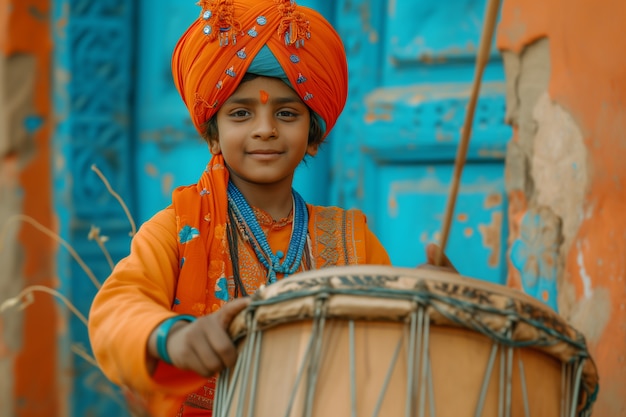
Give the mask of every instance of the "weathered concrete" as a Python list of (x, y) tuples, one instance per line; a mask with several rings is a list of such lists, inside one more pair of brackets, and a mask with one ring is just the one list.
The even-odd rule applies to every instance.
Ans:
[[(550, 72), (549, 41), (545, 38), (541, 38), (525, 46), (520, 52), (506, 50), (502, 51), (506, 77), (507, 105), (506, 116), (507, 122), (515, 128), (515, 135), (507, 148), (505, 175), (505, 184), (509, 199), (509, 245), (521, 237), (521, 223), (530, 206), (542, 212), (534, 200), (535, 192), (535, 178), (533, 178), (531, 166), (534, 152), (534, 138), (538, 129), (538, 124), (534, 116), (534, 109), (540, 98), (547, 90)], [(514, 288), (523, 289), (521, 272), (510, 262), (507, 283)], [(536, 262), (533, 257), (529, 262)]]
[[(586, 335), (591, 354), (597, 365), (600, 377), (600, 390), (593, 416), (626, 416), (626, 286), (624, 282), (626, 274), (626, 197), (626, 165), (623, 160), (626, 149), (626, 117), (624, 111), (626, 100), (626, 61), (624, 54), (623, 28), (626, 23), (626, 3), (621, 0), (609, 0), (599, 3), (580, 0), (506, 0), (503, 7), (497, 42), (508, 62), (507, 73), (512, 91), (510, 117), (513, 124), (518, 121), (509, 160), (511, 221), (512, 241), (520, 230), (515, 228), (530, 209), (547, 206), (561, 220), (563, 240), (560, 247), (558, 282), (558, 306), (561, 313)], [(526, 68), (521, 65), (527, 52), (540, 43), (543, 38), (549, 41), (548, 52)], [(522, 76), (534, 77), (543, 72), (543, 76), (531, 90), (520, 88)], [(526, 102), (530, 115), (515, 105)], [(519, 283), (513, 270), (509, 282), (514, 285)]]

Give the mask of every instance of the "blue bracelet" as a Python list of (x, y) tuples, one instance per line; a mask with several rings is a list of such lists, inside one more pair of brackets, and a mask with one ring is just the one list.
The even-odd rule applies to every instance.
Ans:
[(171, 365), (172, 362), (167, 350), (167, 339), (171, 328), (176, 322), (181, 321), (185, 321), (192, 322), (196, 320), (196, 317), (189, 315), (178, 315), (165, 320), (157, 327), (156, 332), (156, 342), (157, 352), (160, 358), (165, 362)]

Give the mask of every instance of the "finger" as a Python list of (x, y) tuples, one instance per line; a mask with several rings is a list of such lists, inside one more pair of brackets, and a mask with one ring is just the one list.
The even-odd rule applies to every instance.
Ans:
[(187, 355), (185, 364), (183, 369), (190, 369), (202, 376), (208, 378), (216, 374), (222, 367), (221, 362), (212, 356), (210, 347), (208, 347), (208, 344), (200, 345), (192, 344), (190, 347), (191, 353)]
[(213, 315), (218, 318), (219, 322), (225, 330), (228, 328), (235, 317), (250, 304), (250, 300), (249, 296), (244, 298), (237, 298), (232, 301), (227, 303)]
[(210, 329), (210, 337), (207, 337), (208, 345), (211, 351), (210, 359), (214, 358), (214, 360), (218, 362), (219, 371), (227, 367), (231, 367), (235, 365), (237, 358), (237, 350), (228, 332), (219, 325), (217, 324)]
[(180, 369), (191, 370), (203, 376), (209, 376), (213, 374), (213, 369), (219, 365), (212, 364), (210, 360), (204, 359), (211, 356), (211, 350), (204, 334), (202, 322), (203, 318), (199, 318), (198, 320), (172, 332), (169, 336), (167, 342), (169, 354), (173, 364)]
[[(427, 260), (429, 264), (437, 266), (447, 266), (451, 264), (447, 257), (441, 251), (440, 246), (434, 243), (429, 243), (426, 248)], [(437, 265), (438, 257), (441, 252), (441, 265)]]
[(205, 328), (210, 329), (211, 335), (207, 338), (214, 355), (219, 359), (224, 367), (231, 367), (236, 363), (237, 355), (236, 349), (228, 332), (229, 327), (234, 318), (250, 304), (250, 297), (236, 299), (226, 304), (218, 311), (207, 319), (215, 322)]
[(437, 256), (439, 249), (438, 245), (437, 245), (433, 243), (429, 243), (426, 247), (426, 251), (427, 263), (431, 265), (435, 265)]
[(426, 252), (427, 260), (428, 264), (441, 267), (457, 272), (456, 268), (454, 266), (450, 260), (445, 254), (446, 253), (441, 253), (440, 265), (437, 265), (437, 259), (441, 250), (440, 246), (434, 243), (429, 243), (426, 248)]
[(186, 369), (191, 369), (203, 376), (211, 376), (222, 371), (226, 366), (231, 366), (228, 360), (236, 359), (236, 350), (229, 336), (221, 326), (218, 319), (212, 314), (198, 319), (194, 324), (194, 328), (189, 328), (186, 337), (185, 346), (187, 346), (187, 351), (182, 360)]

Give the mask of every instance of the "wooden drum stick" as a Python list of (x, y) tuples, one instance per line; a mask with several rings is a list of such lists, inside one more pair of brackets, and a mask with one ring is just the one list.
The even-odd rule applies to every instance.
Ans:
[(489, 56), (500, 5), (500, 0), (488, 0), (479, 49), (476, 58), (475, 73), (470, 98), (464, 123), (461, 134), (461, 138), (457, 152), (453, 177), (450, 193), (447, 204), (441, 235), (440, 250), (437, 255), (436, 260), (436, 265), (440, 267), (442, 261), (448, 239), (462, 172), (466, 159), (468, 147), (474, 116), (476, 104), (478, 98), (483, 72), (489, 60)]

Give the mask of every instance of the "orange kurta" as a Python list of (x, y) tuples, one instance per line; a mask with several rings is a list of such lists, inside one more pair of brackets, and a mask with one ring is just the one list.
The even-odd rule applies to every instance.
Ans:
[[(130, 255), (118, 263), (112, 274), (106, 281), (94, 300), (90, 314), (89, 327), (91, 341), (94, 353), (102, 370), (111, 380), (133, 392), (141, 394), (154, 416), (175, 416), (184, 397), (205, 384), (207, 379), (189, 371), (181, 371), (160, 362), (154, 375), (150, 373), (147, 364), (147, 341), (154, 328), (165, 319), (176, 314), (172, 310), (177, 295), (176, 290), (180, 270), (179, 243), (176, 214), (173, 208), (167, 208), (157, 214), (142, 226), (133, 240)], [(324, 208), (309, 205), (309, 233), (311, 237), (313, 258), (316, 268), (352, 262), (363, 264), (390, 264), (389, 257), (379, 241), (367, 227), (364, 216), (356, 210), (345, 211), (335, 208)], [(287, 250), (291, 233), (291, 218), (275, 222), (268, 214), (255, 209), (259, 221), (273, 250)], [(332, 250), (333, 246), (342, 247), (342, 242), (328, 243), (337, 240), (339, 224), (336, 220), (343, 217), (355, 237), (362, 236), (358, 257), (351, 260), (343, 259), (344, 255)], [(254, 258), (249, 247), (243, 246), (240, 250), (240, 259), (247, 263)], [(257, 261), (249, 265), (253, 268), (261, 266)]]

